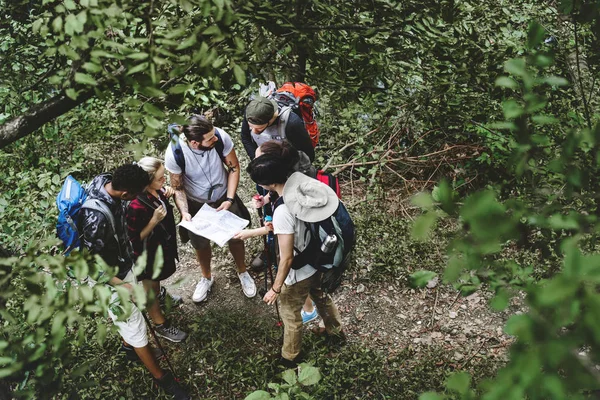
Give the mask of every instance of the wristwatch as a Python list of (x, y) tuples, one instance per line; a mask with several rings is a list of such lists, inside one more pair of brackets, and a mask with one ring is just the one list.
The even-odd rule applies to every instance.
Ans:
[(233, 199), (235, 198), (228, 197), (227, 196), (226, 201), (228, 201), (233, 204), (235, 200)]

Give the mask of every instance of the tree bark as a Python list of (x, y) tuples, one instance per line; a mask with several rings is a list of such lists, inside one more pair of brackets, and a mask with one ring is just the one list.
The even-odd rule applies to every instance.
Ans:
[[(32, 107), (28, 112), (12, 119), (0, 125), (0, 149), (5, 147), (21, 138), (26, 136), (52, 120), (64, 114), (95, 96), (97, 92), (107, 89), (117, 81), (113, 80), (104, 79), (97, 87), (91, 87), (81, 92), (76, 100), (69, 98), (64, 91), (52, 98)], [(122, 67), (113, 73), (112, 78), (118, 77), (126, 70)]]

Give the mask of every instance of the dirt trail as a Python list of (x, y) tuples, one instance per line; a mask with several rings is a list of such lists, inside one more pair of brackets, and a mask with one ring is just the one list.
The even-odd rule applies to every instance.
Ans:
[[(503, 326), (510, 315), (521, 312), (518, 299), (505, 312), (494, 312), (488, 307), (489, 294), (477, 292), (465, 298), (458, 296), (458, 292), (449, 286), (441, 285), (424, 289), (411, 289), (399, 280), (382, 283), (361, 282), (349, 273), (347, 278), (335, 294), (334, 299), (340, 310), (348, 340), (352, 342), (360, 342), (365, 346), (377, 349), (391, 357), (408, 347), (418, 353), (432, 346), (444, 348), (458, 365), (464, 365), (477, 356), (492, 359), (499, 357), (503, 359), (512, 339), (503, 332)], [(184, 281), (168, 290), (183, 296), (185, 302), (183, 306), (186, 311), (202, 313), (208, 310), (246, 310), (259, 318), (263, 316), (274, 315), (274, 308), (263, 303), (258, 295), (250, 300), (243, 295), (231, 255), (226, 247), (221, 249), (213, 245), (213, 274), (215, 282), (207, 300), (197, 305), (190, 300), (200, 275), (200, 269), (190, 244), (180, 245), (180, 262), (176, 273), (164, 283), (167, 287), (184, 278)], [(263, 247), (261, 239), (253, 239), (247, 242), (247, 262)], [(265, 282), (251, 272), (260, 288)], [(253, 212), (253, 219), (258, 218)]]

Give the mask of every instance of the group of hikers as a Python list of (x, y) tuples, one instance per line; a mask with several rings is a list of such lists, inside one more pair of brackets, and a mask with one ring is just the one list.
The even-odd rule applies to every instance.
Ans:
[[(180, 304), (183, 298), (167, 292), (159, 283), (175, 272), (178, 255), (174, 209), (169, 200), (173, 198), (183, 221), (189, 221), (205, 203), (219, 211), (226, 210), (249, 221), (250, 213), (237, 193), (241, 172), (233, 141), (227, 132), (215, 126), (205, 117), (193, 114), (183, 126), (176, 127), (179, 134), (166, 150), (163, 161), (153, 157), (144, 157), (136, 162), (118, 167), (111, 173), (104, 173), (95, 177), (88, 187), (88, 198), (108, 208), (112, 214), (110, 218), (97, 207), (83, 207), (77, 216), (76, 224), (81, 237), (81, 247), (99, 256), (110, 266), (117, 267), (118, 273), (107, 283), (113, 287), (121, 286), (130, 290), (140, 280), (150, 300), (147, 309), (157, 335), (174, 342), (183, 342), (189, 334), (170, 323), (161, 308), (165, 303)], [(251, 161), (246, 170), (261, 194), (252, 200), (255, 207), (264, 207), (265, 213), (272, 216), (272, 223), (261, 224), (260, 228), (242, 230), (227, 243), (234, 260), (244, 295), (252, 299), (257, 293), (257, 285), (247, 270), (244, 240), (256, 236), (272, 234), (276, 236), (278, 249), (278, 267), (270, 288), (262, 299), (269, 305), (280, 302), (284, 334), (279, 363), (288, 368), (295, 367), (302, 357), (301, 350), (302, 324), (321, 315), (325, 327), (314, 331), (333, 340), (344, 340), (340, 315), (330, 296), (321, 289), (321, 275), (314, 266), (304, 262), (297, 255), (309, 246), (311, 233), (307, 223), (320, 221), (332, 215), (340, 204), (338, 196), (329, 186), (313, 178), (314, 148), (302, 118), (286, 109), (282, 111), (274, 100), (259, 96), (247, 104), (241, 130), (241, 140)], [(126, 306), (132, 310), (127, 320), (120, 320), (111, 306), (109, 314), (123, 340), (122, 348), (128, 359), (141, 361), (164, 391), (177, 399), (189, 399), (189, 395), (171, 373), (161, 368), (158, 361), (163, 356), (161, 350), (150, 347), (144, 315), (132, 302)], [(194, 302), (206, 301), (214, 281), (211, 269), (212, 249), (208, 239), (180, 227), (179, 232), (182, 243), (190, 242), (200, 265), (201, 276), (191, 297)], [(146, 258), (146, 269), (136, 277), (132, 267), (144, 253)], [(156, 276), (153, 266), (158, 255), (163, 257), (160, 273)], [(118, 302), (119, 296), (114, 290), (110, 304)], [(170, 177), (170, 186), (165, 186), (167, 170)]]

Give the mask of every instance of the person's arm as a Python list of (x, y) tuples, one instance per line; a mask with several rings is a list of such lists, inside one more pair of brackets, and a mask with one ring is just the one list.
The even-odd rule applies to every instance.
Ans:
[(268, 235), (269, 231), (268, 227), (264, 226), (261, 226), (263, 227), (252, 229), (245, 229), (235, 234), (233, 237), (235, 239), (245, 240), (254, 237)]
[(240, 171), (239, 162), (236, 154), (235, 149), (232, 149), (226, 157), (224, 161), (226, 166), (228, 170), (227, 187), (227, 198), (217, 209), (217, 211), (226, 210), (230, 208), (233, 203), (239, 183), (240, 177)]
[(286, 127), (286, 137), (297, 151), (303, 151), (309, 158), (311, 162), (314, 161), (315, 156), (314, 149), (312, 145), (312, 142), (302, 119), (292, 112), (290, 113)]
[(241, 139), (244, 147), (251, 161), (255, 158), (255, 152), (258, 146), (256, 144), (253, 140), (251, 136), (250, 128), (247, 120), (244, 115), (241, 130)]
[(294, 251), (293, 247), (294, 241), (294, 234), (278, 234), (277, 237), (279, 245), (280, 255), (280, 259), (275, 280), (270, 290), (264, 296), (263, 301), (270, 305), (274, 303), (280, 293), (286, 278), (291, 268), (294, 255)]
[(170, 173), (170, 180), (171, 186), (175, 191), (175, 203), (184, 221), (191, 221), (192, 217), (189, 212), (187, 198), (184, 189), (183, 182), (183, 178), (182, 174)]

